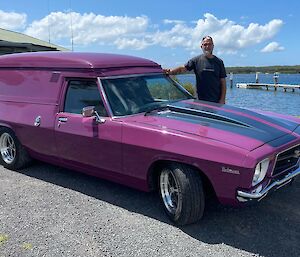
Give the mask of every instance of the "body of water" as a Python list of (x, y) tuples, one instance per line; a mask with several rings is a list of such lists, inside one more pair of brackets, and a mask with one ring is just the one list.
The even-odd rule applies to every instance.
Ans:
[[(234, 74), (233, 79), (233, 86), (231, 89), (230, 86), (229, 73), (227, 79), (227, 88), (226, 103), (233, 106), (252, 109), (256, 109), (297, 116), (300, 116), (300, 89), (295, 89), (295, 93), (290, 90), (286, 93), (281, 87), (276, 91), (272, 88), (268, 91), (265, 89), (244, 89), (236, 87), (236, 83), (250, 82), (253, 83), (255, 82), (255, 74)], [(279, 74), (278, 83), (281, 84), (293, 84), (300, 85), (300, 74)], [(187, 75), (177, 75), (179, 82), (184, 83), (189, 82), (195, 85), (195, 77), (192, 73)], [(273, 74), (259, 74), (259, 83), (274, 83)]]

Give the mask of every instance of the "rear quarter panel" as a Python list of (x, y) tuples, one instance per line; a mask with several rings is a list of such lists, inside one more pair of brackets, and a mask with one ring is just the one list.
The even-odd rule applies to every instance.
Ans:
[[(54, 135), (53, 130), (55, 115), (58, 109), (58, 99), (60, 92), (60, 79), (51, 83), (52, 71), (28, 70), (22, 70), (18, 69), (12, 70), (7, 69), (5, 70), (0, 69), (0, 117), (2, 125), (11, 127), (23, 145), (29, 150), (40, 154), (51, 155), (55, 154)], [(39, 115), (41, 118), (41, 123), (39, 127), (35, 127), (34, 124), (35, 120)]]

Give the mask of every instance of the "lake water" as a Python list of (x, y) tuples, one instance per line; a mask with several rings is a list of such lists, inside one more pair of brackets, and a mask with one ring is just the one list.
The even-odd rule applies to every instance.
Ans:
[[(283, 114), (287, 114), (296, 116), (300, 116), (300, 89), (295, 89), (295, 93), (290, 90), (286, 92), (281, 88), (276, 91), (272, 88), (267, 91), (266, 89), (244, 89), (236, 87), (236, 83), (250, 82), (253, 83), (255, 82), (255, 74), (233, 74), (233, 86), (234, 87), (230, 88), (230, 81), (228, 73), (227, 82), (227, 88), (226, 103), (234, 106), (239, 107), (253, 109), (257, 109), (279, 113)], [(279, 74), (278, 83), (281, 84), (293, 84), (300, 85), (300, 74)], [(184, 83), (189, 82), (195, 85), (195, 77), (192, 73), (187, 75), (177, 75), (178, 81)], [(273, 74), (259, 74), (259, 83), (274, 83)]]

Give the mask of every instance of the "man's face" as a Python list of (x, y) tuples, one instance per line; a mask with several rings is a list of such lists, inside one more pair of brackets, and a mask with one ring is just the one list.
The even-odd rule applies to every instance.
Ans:
[(212, 54), (214, 45), (213, 44), (212, 40), (208, 38), (205, 38), (202, 42), (201, 47), (203, 51), (203, 52), (205, 55), (210, 54)]

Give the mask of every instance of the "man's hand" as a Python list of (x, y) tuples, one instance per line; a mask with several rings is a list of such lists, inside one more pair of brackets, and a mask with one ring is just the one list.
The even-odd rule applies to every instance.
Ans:
[(164, 72), (169, 75), (175, 75), (183, 73), (187, 71), (188, 70), (184, 67), (186, 66), (182, 66), (172, 69), (163, 69)]
[(170, 75), (171, 69), (163, 69), (163, 72), (169, 75)]

